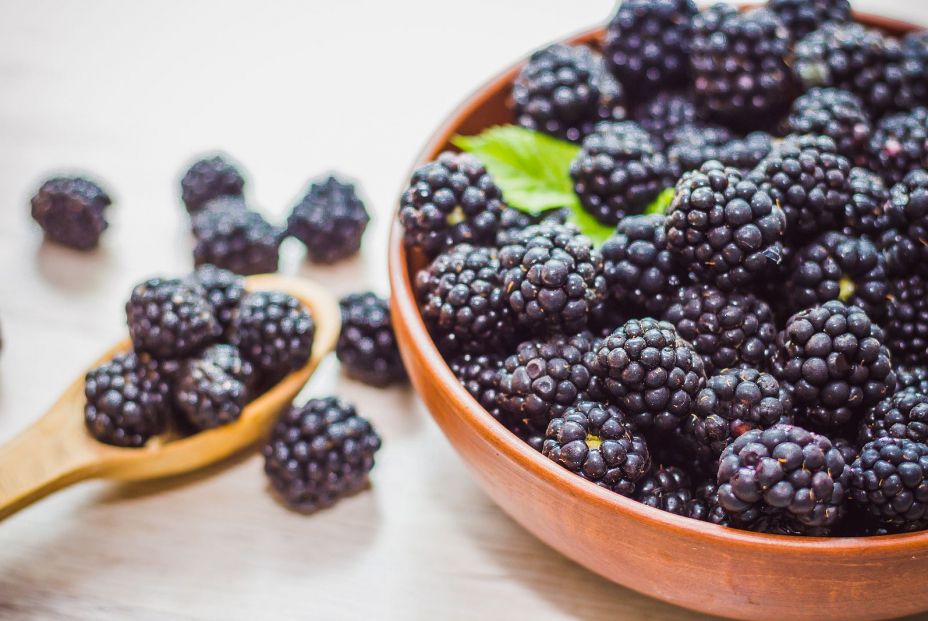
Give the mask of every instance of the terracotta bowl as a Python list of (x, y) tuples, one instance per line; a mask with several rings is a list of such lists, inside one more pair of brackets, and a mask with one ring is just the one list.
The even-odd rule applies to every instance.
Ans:
[[(421, 257), (406, 256), (400, 225), (394, 224), (388, 251), (394, 323), (402, 355), (414, 385), (437, 423), (495, 502), (534, 535), (574, 561), (619, 584), (664, 601), (711, 614), (747, 619), (867, 619), (895, 617), (928, 610), (928, 532), (867, 538), (803, 538), (750, 533), (661, 512), (595, 486), (543, 457), (501, 426), (460, 385), (434, 345), (419, 314), (411, 287), (411, 273), (422, 265)], [(511, 67), (482, 87), (449, 117), (427, 144), (415, 166), (434, 159), (456, 134), (474, 134), (492, 125), (511, 122), (512, 116), (506, 102), (518, 66)], [(916, 29), (912, 25), (860, 14), (859, 21), (897, 33)], [(594, 43), (600, 39), (601, 31), (591, 31), (575, 37), (570, 41)]]

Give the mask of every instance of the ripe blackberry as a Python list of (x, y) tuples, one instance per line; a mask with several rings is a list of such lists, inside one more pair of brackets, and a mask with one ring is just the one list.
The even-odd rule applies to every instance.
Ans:
[(686, 472), (676, 466), (658, 466), (650, 471), (643, 479), (638, 482), (635, 500), (648, 506), (678, 515), (700, 519), (705, 512), (704, 505), (694, 497), (692, 482)]
[(598, 399), (603, 396), (599, 381), (593, 370), (596, 341), (587, 333), (579, 333), (572, 336), (557, 335), (544, 340), (539, 339), (523, 342), (516, 348), (516, 352), (504, 359), (499, 378), (499, 406), (536, 431), (545, 429), (552, 418), (559, 416), (578, 400)]
[(690, 59), (694, 90), (698, 102), (709, 115), (723, 122), (736, 125), (756, 124), (757, 119), (775, 115), (788, 105), (794, 89), (792, 79), (787, 62), (789, 58), (789, 35), (783, 23), (768, 9), (755, 9), (742, 14), (730, 5), (720, 3), (698, 13), (693, 20), (693, 35)]
[(126, 305), (128, 329), (135, 349), (148, 352), (158, 358), (179, 358), (208, 344), (220, 336), (223, 331), (216, 318), (214, 309), (207, 299), (205, 290), (200, 286), (177, 279), (167, 279), (155, 277), (135, 286)]
[(156, 361), (147, 354), (130, 352), (116, 355), (113, 359), (93, 369), (86, 374), (84, 391), (86, 399), (84, 414), (87, 431), (99, 441), (122, 447), (139, 447), (144, 445), (149, 438), (165, 431), (170, 411), (170, 388)]
[(503, 359), (493, 354), (484, 355), (472, 354), (464, 354), (451, 359), (448, 363), (453, 373), (467, 390), (478, 402), (481, 406), (495, 418), (502, 421), (504, 417), (499, 407), (499, 386)]
[(680, 337), (691, 344), (703, 361), (707, 375), (713, 375), (725, 369), (747, 367), (764, 369), (775, 349), (776, 331), (773, 314), (768, 304), (750, 293), (724, 293), (709, 285), (698, 285), (681, 288), (677, 296), (663, 314), (663, 319), (674, 325)]
[(865, 444), (858, 458), (850, 467), (850, 499), (873, 515), (891, 532), (901, 532), (928, 528), (928, 444), (905, 439), (884, 437)]
[(668, 249), (665, 228), (665, 217), (661, 215), (628, 216), (620, 221), (614, 234), (605, 241), (601, 249), (604, 260), (603, 272), (609, 293), (615, 303), (610, 306), (618, 306), (634, 314), (659, 315), (669, 305), (682, 282), (673, 253)]
[(210, 203), (193, 217), (193, 230), (196, 240), (193, 252), (195, 266), (200, 266), (207, 263), (243, 275), (276, 272), (278, 268), (279, 252), (282, 231), (269, 223), (259, 213), (243, 208), (230, 208), (228, 200), (219, 199)]
[(784, 133), (800, 135), (808, 134), (825, 135), (834, 140), (838, 152), (855, 165), (860, 166), (867, 162), (867, 151), (871, 133), (871, 125), (862, 103), (858, 97), (847, 91), (835, 88), (816, 88), (811, 89), (796, 99), (792, 105), (784, 127)]
[(672, 324), (649, 318), (630, 320), (602, 341), (595, 350), (594, 372), (603, 376), (602, 382), (604, 389), (608, 391), (638, 429), (647, 430), (653, 427), (665, 431), (677, 428), (691, 412), (696, 395), (705, 384), (706, 377), (702, 359), (694, 349), (678, 335)]
[(290, 508), (307, 513), (331, 506), (341, 498), (359, 491), (368, 484), (368, 474), (374, 465), (374, 455), (381, 445), (380, 437), (368, 421), (356, 413), (354, 406), (335, 397), (310, 399), (304, 406), (290, 406), (278, 419), (262, 452), (265, 459), (265, 471), (275, 492)]
[(895, 361), (903, 364), (920, 366), (928, 364), (928, 284), (925, 277), (918, 274), (912, 274), (908, 276), (897, 277), (890, 281), (885, 324), (887, 337), (886, 341)]
[(219, 197), (242, 197), (245, 180), (235, 165), (220, 155), (215, 156), (198, 160), (185, 173), (181, 181), (182, 199), (188, 212), (192, 214), (203, 209), (208, 202)]
[(790, 238), (798, 239), (836, 228), (843, 218), (845, 206), (849, 203), (851, 192), (849, 180), (851, 166), (847, 158), (837, 154), (837, 148), (833, 140), (826, 136), (789, 136), (749, 175), (785, 212)]
[(545, 456), (571, 471), (600, 486), (625, 496), (633, 495), (638, 481), (649, 471), (650, 457), (645, 439), (635, 434), (627, 423), (621, 410), (613, 405), (590, 401), (582, 401), (552, 419), (546, 430), (542, 451)]
[(599, 120), (622, 120), (626, 115), (623, 88), (608, 72), (601, 57), (586, 46), (554, 44), (533, 53), (514, 81), (512, 93), (516, 122), (521, 126), (575, 142), (582, 140)]
[(753, 286), (758, 279), (771, 271), (780, 260), (782, 249), (781, 239), (786, 228), (786, 217), (767, 192), (733, 168), (725, 168), (719, 162), (709, 161), (697, 171), (689, 171), (677, 184), (675, 194), (667, 215), (666, 225), (668, 246), (678, 257), (681, 265), (690, 270), (703, 282), (711, 283), (726, 291)]
[(728, 512), (737, 516), (752, 510), (771, 510), (784, 513), (807, 527), (832, 527), (842, 516), (848, 477), (848, 472), (841, 452), (833, 446), (829, 438), (792, 425), (776, 425), (768, 429), (749, 431), (740, 436), (722, 453), (718, 473), (718, 497), (720, 505)]
[(257, 372), (264, 378), (277, 379), (301, 367), (309, 360), (312, 349), (315, 328), (312, 316), (299, 300), (286, 293), (271, 291), (258, 291), (245, 295), (233, 320), (231, 342), (238, 347), (243, 358), (253, 364)]
[(227, 344), (217, 344), (206, 349), (199, 355), (186, 361), (182, 366), (175, 381), (174, 392), (174, 401), (189, 423), (197, 430), (207, 429), (231, 423), (239, 418), (245, 405), (251, 396), (249, 391), (256, 379), (251, 363), (244, 361), (235, 347)]
[(433, 256), (446, 247), (456, 243), (491, 244), (495, 239), (503, 206), (501, 192), (483, 165), (473, 155), (444, 152), (435, 160), (416, 170), (401, 198), (399, 218), (405, 229), (407, 244), (420, 247), (428, 254)]
[(503, 277), (503, 290), (518, 323), (534, 329), (539, 328), (570, 333), (583, 329), (595, 308), (601, 304), (606, 294), (606, 283), (602, 274), (603, 262), (601, 253), (594, 248), (589, 238), (582, 235), (573, 226), (545, 222), (524, 229), (514, 237), (513, 243), (502, 248), (498, 254)]
[(882, 400), (867, 413), (860, 425), (858, 444), (862, 445), (881, 437), (903, 438), (918, 442), (928, 443), (928, 396), (913, 389), (898, 391), (893, 395)]
[(43, 229), (46, 239), (79, 250), (88, 250), (97, 246), (101, 235), (108, 225), (104, 212), (111, 203), (110, 197), (95, 183), (80, 177), (56, 177), (48, 180), (43, 183), (31, 200), (31, 216)]
[(894, 365), (894, 370), (897, 377), (897, 390), (901, 391), (910, 388), (924, 395), (928, 395), (928, 368), (921, 366), (910, 366)]
[(741, 138), (734, 137), (729, 130), (719, 127), (699, 125), (677, 129), (674, 137), (674, 141), (668, 148), (667, 156), (674, 176), (679, 178), (686, 172), (699, 169), (703, 164), (712, 160), (717, 160), (727, 167), (732, 167), (744, 172), (750, 171), (771, 152), (772, 140), (769, 134), (758, 131), (752, 132)]
[(336, 346), (336, 355), (342, 366), (348, 375), (365, 383), (376, 386), (385, 386), (406, 380), (407, 375), (398, 348), (391, 322), (391, 315), (388, 301), (371, 292), (349, 294), (340, 300), (342, 327)]
[(672, 91), (660, 91), (653, 97), (639, 104), (633, 111), (633, 119), (638, 125), (649, 133), (657, 150), (664, 150), (675, 141), (677, 133), (683, 128), (694, 126), (701, 120), (699, 113), (691, 96), (687, 93)]
[(642, 134), (620, 132), (605, 124), (584, 138), (581, 150), (571, 164), (570, 173), (574, 183), (574, 189), (584, 208), (603, 224), (615, 224), (629, 214), (639, 213), (666, 187), (672, 184), (669, 165), (663, 154), (655, 151), (650, 136)]
[(856, 167), (851, 169), (849, 179), (851, 194), (850, 200), (845, 207), (845, 212), (843, 232), (851, 236), (867, 236), (876, 243), (889, 227), (889, 218), (886, 212), (886, 205), (889, 199), (889, 193), (880, 176), (865, 168)]
[(833, 300), (796, 314), (788, 320), (785, 328), (777, 337), (778, 350), (773, 362), (773, 374), (791, 388), (796, 416), (822, 427), (836, 427), (852, 422), (868, 408), (895, 391), (896, 380), (890, 364), (889, 352), (883, 342), (883, 330), (873, 322), (861, 308)]
[(889, 184), (901, 182), (910, 171), (928, 168), (928, 108), (917, 107), (909, 111), (884, 116), (876, 125), (869, 143), (870, 168), (879, 173)]
[(923, 267), (928, 259), (928, 247), (925, 242), (928, 238), (928, 170), (914, 170), (906, 175), (901, 182), (894, 185), (890, 191), (890, 200), (884, 205), (890, 228), (882, 237), (880, 241), (885, 253), (888, 268), (895, 275), (906, 275), (916, 271), (924, 273)]
[(298, 238), (307, 247), (307, 255), (311, 261), (324, 264), (332, 263), (356, 254), (361, 246), (361, 240), (370, 218), (364, 204), (356, 194), (354, 185), (343, 183), (331, 175), (325, 182), (311, 184), (309, 191), (293, 209), (288, 219), (287, 234)]
[(415, 288), (423, 317), (442, 351), (482, 352), (491, 350), (510, 351), (515, 337), (514, 323), (508, 301), (503, 289), (497, 250), (461, 244), (441, 253), (429, 267), (418, 272), (415, 281)]
[(210, 264), (205, 264), (196, 269), (189, 280), (195, 283), (205, 291), (207, 300), (213, 307), (215, 316), (224, 332), (230, 327), (233, 315), (245, 293), (243, 278), (235, 273), (217, 267)]
[(777, 15), (789, 31), (793, 40), (799, 40), (828, 22), (843, 23), (851, 20), (851, 7), (848, 0), (769, 0), (767, 4), (768, 8)]
[(546, 221), (558, 224), (564, 224), (567, 220), (569, 213), (567, 209), (552, 209), (544, 211), (536, 216), (511, 208), (504, 206), (500, 216), (500, 224), (497, 232), (495, 246), (501, 248), (514, 242), (517, 235), (525, 228)]
[(904, 59), (903, 65), (907, 76), (911, 78), (914, 100), (918, 102), (925, 102), (928, 98), (928, 58), (928, 34), (923, 30), (919, 30), (907, 34), (902, 40), (902, 44)]
[(608, 25), (604, 43), (604, 54), (608, 68), (622, 83), (639, 85), (645, 91), (656, 87), (661, 88), (685, 82), (688, 76), (688, 62), (691, 36), (692, 18), (697, 14), (697, 8), (693, 0), (626, 0), (621, 3)]

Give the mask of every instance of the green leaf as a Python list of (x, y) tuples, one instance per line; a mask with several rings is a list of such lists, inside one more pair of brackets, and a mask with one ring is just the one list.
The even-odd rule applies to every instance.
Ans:
[(645, 214), (665, 214), (667, 211), (673, 199), (675, 191), (673, 187), (663, 189), (654, 201), (647, 206), (644, 211)]

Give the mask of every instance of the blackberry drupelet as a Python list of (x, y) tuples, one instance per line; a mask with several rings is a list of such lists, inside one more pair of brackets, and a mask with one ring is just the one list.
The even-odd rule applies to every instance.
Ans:
[(257, 291), (246, 295), (242, 300), (233, 320), (231, 336), (231, 342), (239, 348), (242, 358), (252, 363), (260, 378), (274, 381), (306, 364), (310, 358), (315, 332), (314, 322), (310, 313), (299, 300), (286, 293), (273, 291)]
[(797, 420), (806, 420), (817, 426), (832, 428), (854, 422), (865, 410), (895, 391), (896, 379), (891, 367), (889, 352), (883, 342), (883, 331), (861, 308), (834, 300), (796, 314), (788, 320), (785, 328), (778, 336), (778, 350), (772, 365), (774, 375), (789, 386), (792, 393)]
[(324, 183), (312, 183), (307, 193), (293, 209), (287, 221), (287, 234), (297, 238), (307, 247), (307, 255), (311, 261), (326, 264), (333, 263), (357, 253), (361, 246), (361, 240), (370, 218), (363, 202), (356, 194), (354, 185), (341, 182), (331, 175)]
[(881, 244), (885, 252), (888, 267), (894, 275), (906, 275), (914, 272), (925, 273), (924, 265), (928, 262), (928, 198), (928, 170), (914, 170), (906, 175), (902, 181), (891, 187), (890, 200), (886, 203), (885, 208), (890, 228), (881, 239)]
[(245, 293), (244, 278), (234, 273), (209, 264), (205, 264), (196, 269), (189, 280), (200, 286), (205, 292), (207, 300), (212, 306), (215, 312), (215, 316), (224, 332), (231, 326), (233, 315)]
[(708, 161), (715, 160), (744, 172), (749, 172), (770, 153), (773, 144), (770, 134), (758, 131), (752, 132), (741, 138), (734, 137), (729, 130), (720, 127), (697, 125), (678, 129), (674, 137), (674, 142), (668, 147), (667, 156), (674, 176), (679, 178), (686, 172), (698, 169)]
[(901, 182), (910, 171), (928, 168), (928, 107), (917, 107), (909, 111), (884, 116), (876, 125), (869, 143), (870, 168), (879, 173), (888, 184)]
[(889, 193), (881, 177), (868, 169), (860, 167), (851, 168), (849, 179), (851, 194), (850, 201), (846, 204), (843, 231), (848, 236), (865, 236), (876, 242), (882, 238), (889, 227), (889, 218), (886, 212), (886, 205), (889, 200)]
[(660, 91), (652, 98), (641, 103), (633, 110), (633, 120), (649, 133), (656, 149), (663, 150), (675, 141), (677, 133), (682, 129), (694, 126), (701, 120), (694, 101), (690, 95), (684, 92), (668, 91)]
[(858, 444), (862, 445), (881, 437), (903, 438), (918, 442), (928, 443), (928, 396), (912, 388), (898, 391), (892, 396), (882, 400), (867, 413), (860, 425)]
[(245, 180), (236, 166), (219, 154), (210, 158), (204, 158), (194, 163), (186, 172), (181, 181), (182, 199), (188, 212), (192, 214), (204, 208), (209, 201), (221, 197), (242, 197)]
[(864, 445), (857, 460), (850, 467), (850, 481), (849, 498), (877, 518), (889, 532), (902, 532), (922, 529), (928, 527), (928, 444), (905, 439), (884, 437)]
[(580, 234), (574, 226), (543, 222), (525, 229), (514, 236), (513, 243), (502, 248), (498, 254), (503, 277), (503, 290), (518, 323), (531, 328), (570, 333), (583, 329), (597, 306), (601, 304), (606, 295), (606, 284), (602, 273), (603, 261), (601, 253), (594, 248), (589, 238)]
[(768, 9), (756, 9), (741, 14), (732, 6), (720, 3), (698, 13), (693, 20), (693, 36), (690, 59), (694, 92), (697, 100), (708, 115), (726, 123), (738, 126), (756, 124), (758, 119), (776, 115), (789, 104), (794, 88), (793, 81), (788, 65), (790, 51), (788, 33), (782, 22)]
[(591, 401), (582, 401), (551, 420), (546, 431), (542, 451), (545, 456), (571, 471), (600, 486), (625, 496), (633, 496), (636, 484), (649, 471), (650, 457), (645, 439), (634, 433), (620, 409), (612, 405)]
[(193, 217), (193, 230), (196, 241), (193, 252), (195, 266), (210, 264), (243, 275), (276, 272), (278, 268), (280, 242), (282, 237), (282, 231), (269, 223), (258, 213), (245, 208), (235, 208), (236, 201), (231, 202), (227, 199), (217, 199), (209, 203)]
[(655, 151), (650, 136), (633, 132), (619, 131), (607, 124), (600, 126), (584, 138), (581, 150), (571, 164), (570, 173), (574, 183), (574, 189), (584, 208), (603, 224), (616, 224), (627, 215), (641, 212), (662, 190), (673, 182), (668, 161), (662, 153)]
[(217, 339), (223, 331), (216, 318), (215, 311), (206, 296), (206, 291), (198, 285), (177, 279), (168, 279), (155, 277), (135, 286), (126, 305), (127, 322), (131, 339), (136, 350), (148, 352), (158, 358), (178, 358), (195, 351)]
[(501, 191), (483, 165), (471, 154), (443, 152), (437, 159), (416, 170), (401, 198), (399, 217), (404, 227), (407, 244), (420, 247), (432, 257), (443, 249), (456, 243), (489, 244), (495, 240), (503, 207)]
[(499, 407), (499, 389), (502, 364), (502, 360), (499, 356), (492, 354), (464, 354), (451, 359), (448, 363), (451, 370), (468, 392), (477, 400), (480, 405), (496, 419), (503, 421), (504, 416)]
[(675, 255), (668, 249), (665, 228), (665, 215), (641, 215), (625, 217), (618, 225), (615, 233), (605, 241), (601, 249), (604, 260), (603, 274), (613, 303), (609, 307), (619, 307), (631, 313), (656, 316), (663, 312), (672, 300), (683, 281), (676, 264)]
[(711, 376), (725, 369), (747, 367), (764, 369), (775, 349), (776, 331), (773, 314), (768, 304), (752, 294), (731, 292), (727, 294), (709, 285), (697, 285), (681, 288), (677, 296), (663, 314), (663, 319), (674, 325), (679, 336), (691, 344), (703, 361), (707, 375)]
[(84, 392), (87, 400), (84, 412), (86, 429), (95, 438), (104, 443), (125, 447), (139, 447), (144, 445), (149, 438), (165, 431), (170, 413), (170, 388), (156, 361), (147, 354), (129, 352), (116, 355), (113, 359), (93, 369), (86, 374)]
[(306, 513), (331, 506), (340, 499), (363, 489), (368, 483), (368, 474), (374, 465), (374, 455), (381, 445), (380, 437), (368, 421), (356, 413), (354, 406), (335, 397), (310, 399), (304, 406), (290, 406), (278, 419), (262, 452), (265, 459), (265, 471), (275, 492), (291, 508)]
[(706, 377), (702, 359), (691, 345), (680, 338), (672, 324), (649, 318), (629, 320), (600, 342), (595, 350), (594, 373), (602, 376), (602, 386), (622, 409), (636, 428), (644, 431), (654, 428), (665, 431), (677, 428), (692, 411), (696, 396), (705, 384)]
[(663, 88), (685, 82), (689, 72), (689, 54), (692, 24), (692, 18), (697, 14), (697, 8), (693, 0), (623, 0), (608, 25), (604, 43), (604, 56), (609, 70), (624, 84), (634, 84), (646, 91), (656, 87)]
[(831, 527), (841, 518), (849, 473), (841, 453), (828, 438), (793, 425), (776, 425), (768, 429), (748, 431), (740, 436), (722, 453), (718, 473), (719, 488), (718, 494), (719, 504), (734, 517), (758, 510), (780, 512), (806, 526), (815, 527)]
[(767, 4), (768, 8), (777, 15), (789, 31), (794, 41), (798, 40), (829, 22), (842, 23), (850, 21), (851, 17), (851, 8), (849, 0), (769, 0)]
[(510, 351), (515, 339), (514, 323), (508, 301), (503, 289), (502, 277), (496, 249), (477, 247), (462, 243), (440, 254), (428, 268), (418, 271), (414, 284), (422, 315), (441, 350), (447, 352), (471, 352)]
[(780, 260), (782, 252), (781, 239), (786, 228), (786, 216), (769, 194), (734, 168), (725, 168), (719, 162), (709, 161), (697, 171), (688, 172), (677, 184), (675, 194), (667, 215), (666, 227), (668, 246), (677, 256), (682, 266), (692, 271), (700, 281), (713, 284), (724, 291), (750, 287), (762, 276), (770, 272)]
[(860, 166), (866, 163), (871, 130), (871, 125), (860, 98), (847, 91), (835, 88), (816, 88), (811, 89), (796, 99), (792, 105), (784, 127), (784, 133), (802, 135), (806, 134), (825, 135), (834, 140), (837, 152), (847, 158), (852, 164)]
[(928, 283), (924, 277), (918, 274), (894, 278), (890, 281), (886, 320), (884, 322), (887, 336), (886, 341), (895, 361), (903, 364), (920, 366), (928, 365)]
[(174, 402), (190, 424), (197, 430), (208, 429), (231, 423), (239, 418), (245, 405), (251, 397), (250, 391), (256, 380), (254, 369), (250, 363), (242, 359), (238, 350), (233, 346), (226, 344), (217, 344), (208, 348), (196, 357), (188, 360), (182, 365), (174, 384)]
[(111, 203), (110, 197), (96, 183), (80, 177), (56, 177), (48, 180), (43, 183), (31, 200), (31, 217), (42, 227), (46, 239), (78, 250), (89, 250), (97, 246), (101, 235), (108, 225), (104, 212)]
[(901, 391), (910, 388), (924, 395), (928, 395), (928, 367), (922, 366), (894, 365), (894, 370), (897, 377), (897, 390)]
[(371, 292), (349, 294), (340, 300), (342, 327), (336, 346), (336, 355), (342, 366), (348, 375), (365, 383), (375, 386), (384, 386), (404, 381), (407, 376), (398, 348), (391, 322), (391, 315), (388, 301)]
[(514, 81), (512, 92), (516, 122), (521, 126), (575, 142), (582, 140), (599, 120), (622, 120), (626, 115), (623, 88), (609, 73), (601, 57), (586, 46), (554, 44), (533, 53)]

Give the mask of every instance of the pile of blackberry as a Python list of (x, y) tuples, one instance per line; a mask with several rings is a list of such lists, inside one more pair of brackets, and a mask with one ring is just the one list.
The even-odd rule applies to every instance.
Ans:
[[(698, 10), (689, 0), (625, 0), (614, 13), (600, 47), (558, 44), (531, 55), (512, 86), (512, 123), (576, 143), (576, 158), (562, 176), (572, 182), (581, 219), (568, 209), (526, 214), (507, 202), (508, 179), (497, 179), (470, 156), (448, 152), (413, 174), (400, 210), (423, 319), (454, 374), (488, 414), (543, 455), (586, 480), (654, 508), (728, 527), (792, 536), (867, 535), (928, 529), (928, 139), (928, 47), (922, 34), (903, 41), (851, 21), (847, 0), (769, 0), (767, 6), (740, 12), (724, 4)], [(615, 230), (602, 244), (582, 234), (590, 217)], [(663, 213), (655, 213), (655, 197), (669, 190), (674, 196)]]

